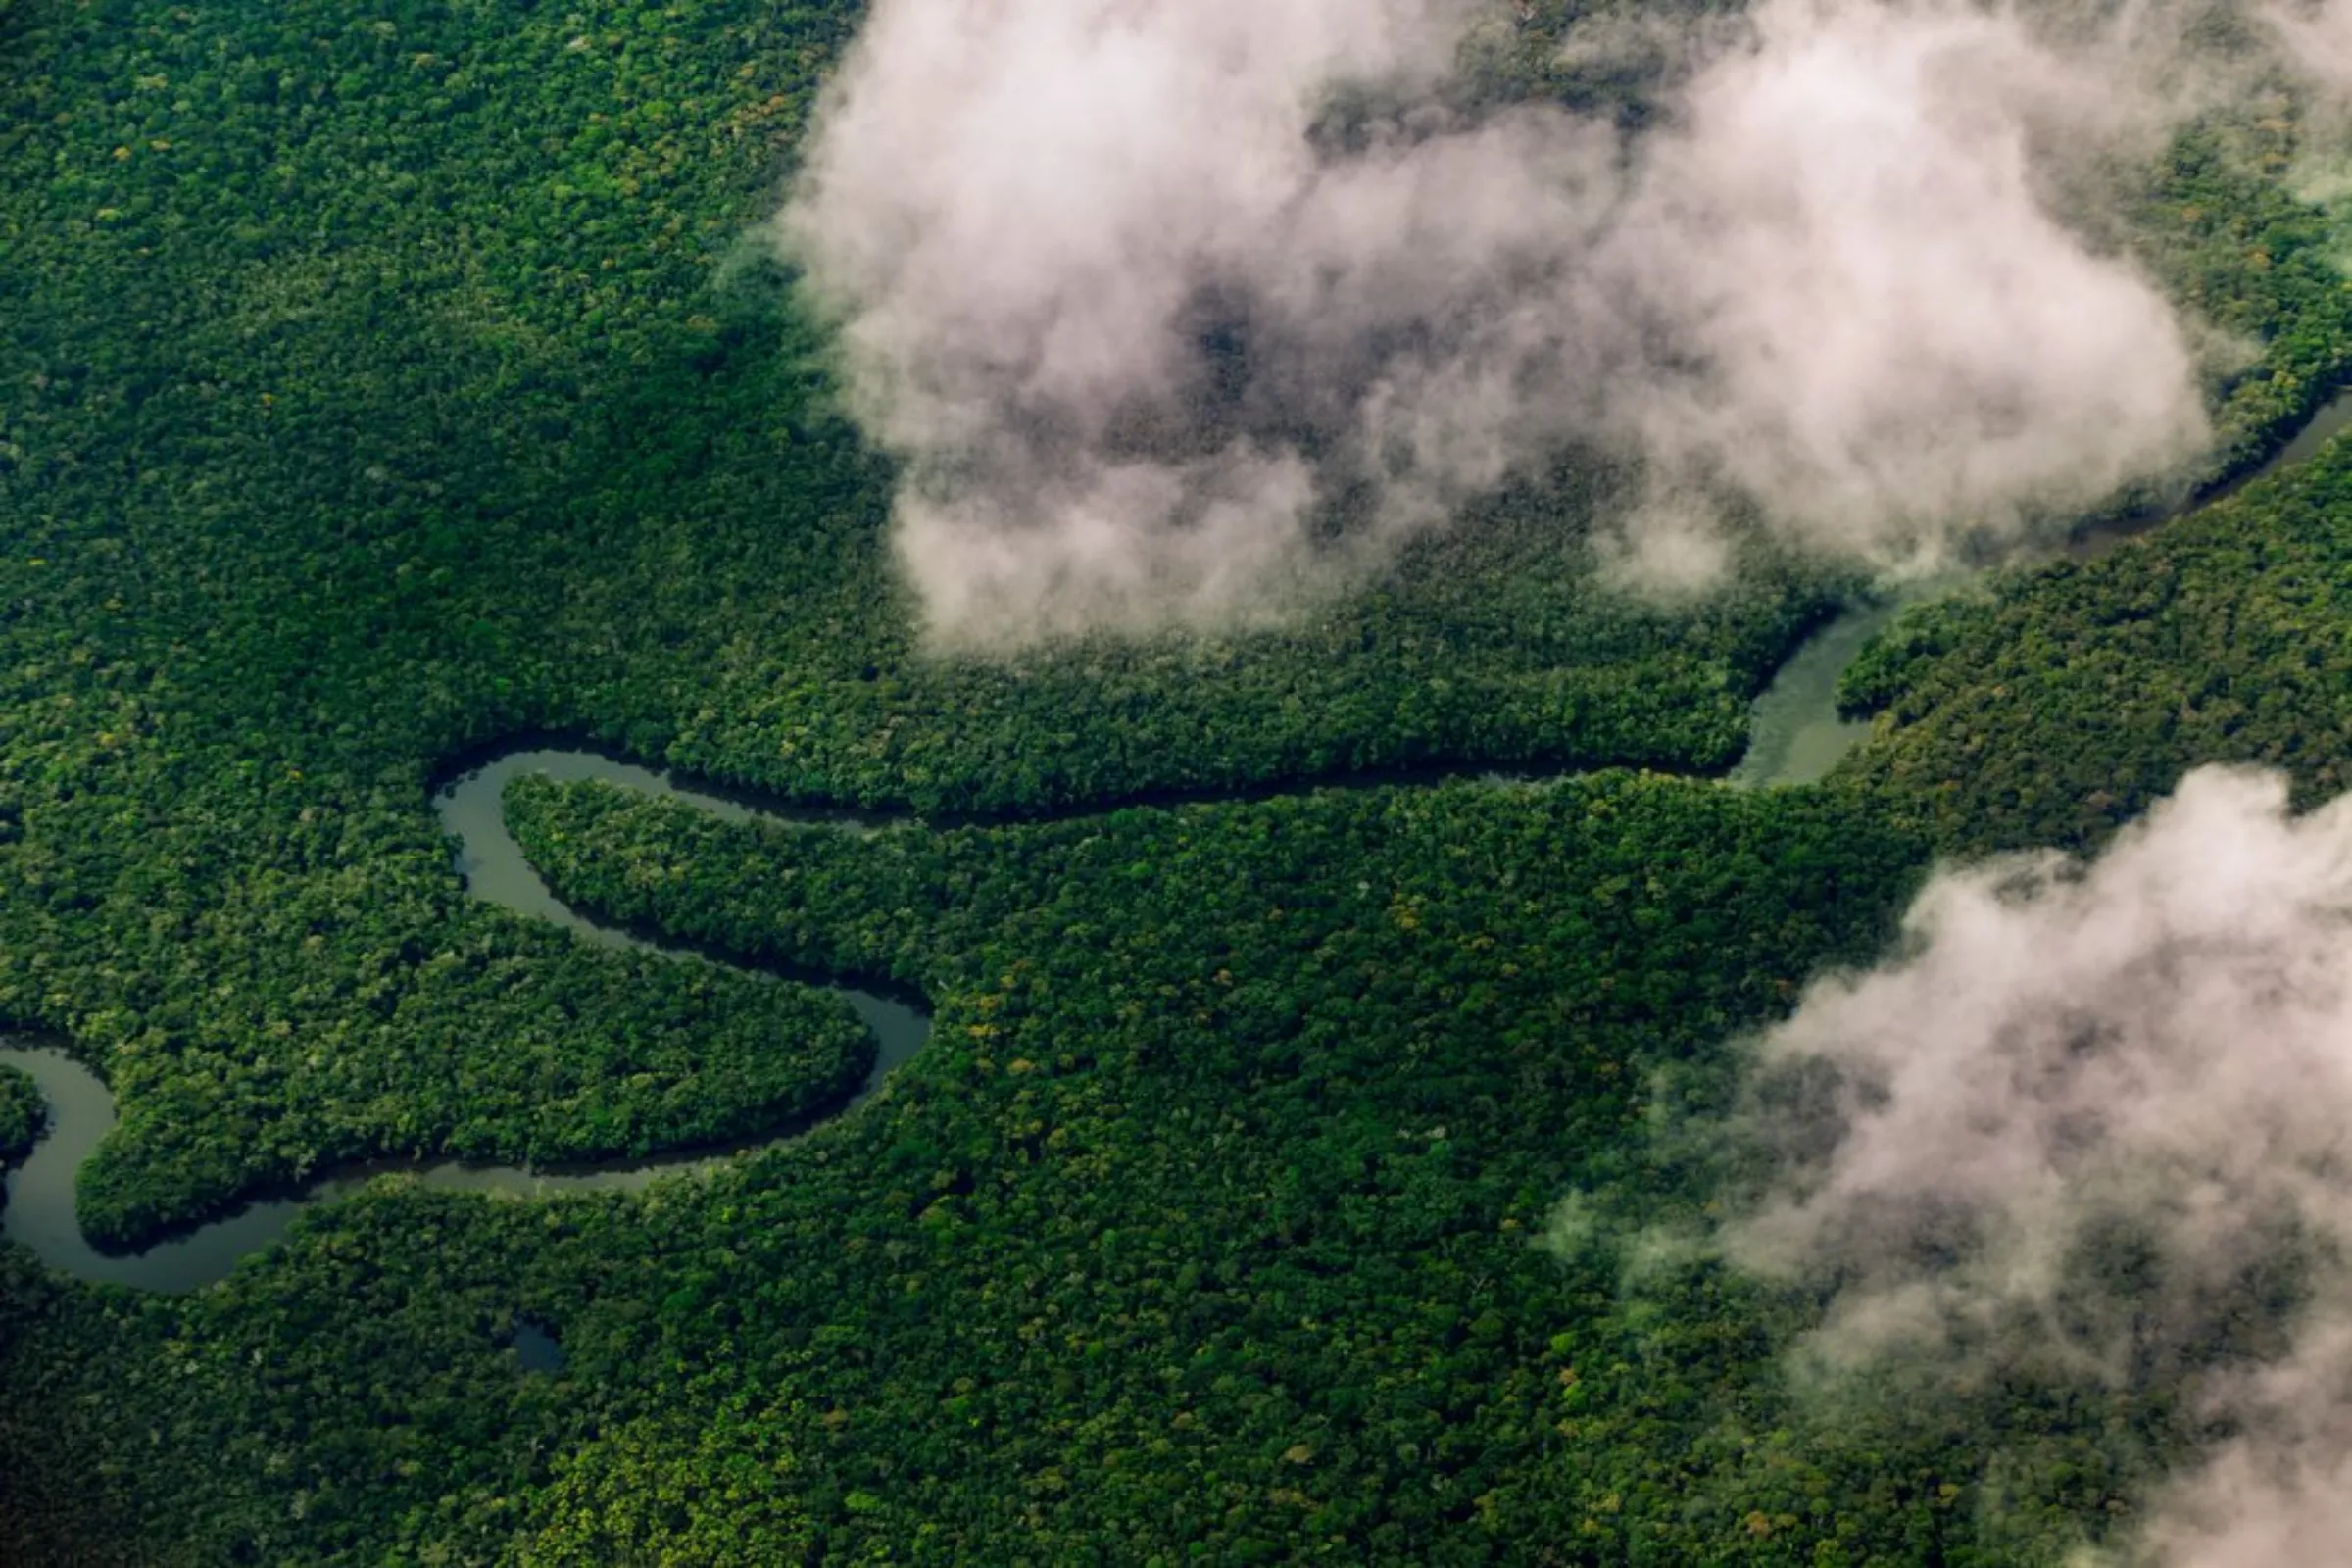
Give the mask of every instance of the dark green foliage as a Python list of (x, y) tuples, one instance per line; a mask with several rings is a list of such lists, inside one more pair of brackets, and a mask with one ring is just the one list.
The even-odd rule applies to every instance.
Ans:
[(1997, 594), (1906, 615), (1861, 662), (1842, 694), (1884, 710), (1878, 734), (1840, 772), (1950, 851), (2096, 844), (2201, 761), (2244, 761), (2287, 768), (2304, 806), (2352, 788), (2352, 449), (2340, 440), (2318, 459), (2088, 564), (2059, 564), (2009, 579)]
[(13, 1067), (0, 1067), (0, 1172), (31, 1153), (49, 1114), (40, 1095), (39, 1086)]
[(2331, 215), (2290, 194), (2278, 180), (2296, 154), (2298, 126), (2289, 103), (2277, 118), (2212, 122), (2179, 138), (2133, 214), (2141, 236), (2137, 245), (2175, 297), (2210, 325), (2262, 345), (2260, 359), (2232, 379), (2221, 416), (2217, 475), (2238, 472), (2255, 466), (2345, 381), (2352, 360), (2352, 298), (2339, 264), (2344, 236)]
[(1902, 608), (1882, 633), (1872, 639), (1839, 675), (1836, 698), (1840, 713), (1849, 717), (1869, 716), (1890, 706), (1912, 675), (1952, 651), (1983, 609), (1978, 596), (1974, 594), (1929, 600)]
[(1738, 595), (1672, 616), (1596, 589), (1580, 528), (1606, 477), (1580, 469), (1494, 500), (1479, 527), (1426, 549), (1381, 590), (1279, 637), (1061, 651), (1010, 671), (936, 663), (914, 654), (880, 542), (888, 476), (829, 413), (814, 342), (747, 238), (815, 80), (855, 21), (847, 11), (407, 5), (364, 18), (321, 4), (224, 11), (33, 6), (15, 22), (0, 96), (0, 1020), (67, 1035), (117, 1087), (127, 1124), (88, 1183), (91, 1222), (121, 1238), (211, 1209), (242, 1189), (373, 1152), (552, 1158), (689, 1143), (827, 1096), (858, 1070), (839, 1011), (730, 977), (589, 952), (468, 905), (423, 805), (436, 761), (515, 731), (560, 729), (803, 796), (1004, 812), (1369, 769), (1597, 761), (1720, 770), (1739, 753), (1745, 700), (1824, 603), (1824, 585), (1766, 562)]
[(46, 1115), (43, 1098), (33, 1080), (17, 1069), (0, 1065), (0, 1169), (22, 1160), (29, 1152), (42, 1131)]
[[(644, 1150), (746, 1130), (840, 1096), (870, 1049), (837, 1004), (795, 985), (584, 946), (466, 900), (425, 804), (435, 770), (475, 745), (549, 728), (802, 798), (1066, 821), (878, 834), (739, 829), (594, 790), (517, 789), (514, 816), (545, 868), (586, 902), (739, 951), (916, 985), (940, 1005), (934, 1044), (856, 1117), (709, 1180), (631, 1199), (499, 1203), (392, 1184), (308, 1218), (290, 1245), (184, 1300), (62, 1286), (0, 1249), (0, 1558), (30, 1563), (580, 1563), (650, 1550), (774, 1560), (1809, 1562), (2045, 1560), (2113, 1514), (2168, 1439), (2161, 1415), (2042, 1390), (1907, 1419), (1809, 1421), (1770, 1370), (1809, 1311), (1700, 1262), (1626, 1287), (1606, 1250), (1558, 1257), (1531, 1241), (1571, 1189), (1618, 1215), (1690, 1220), (1706, 1195), (1644, 1122), (1655, 1072), (1720, 1082), (1739, 1031), (1775, 1015), (1821, 964), (1872, 953), (1932, 848), (2070, 838), (2114, 820), (2201, 756), (2279, 757), (2327, 790), (2342, 729), (2332, 467), (2114, 557), (1908, 623), (1850, 688), (1891, 716), (1841, 791), (1749, 795), (1626, 772), (1544, 789), (1446, 785), (1109, 810), (1123, 799), (1284, 788), (1336, 772), (1595, 763), (1720, 771), (1739, 752), (1745, 705), (1835, 585), (1763, 560), (1736, 595), (1669, 615), (1596, 586), (1583, 532), (1615, 476), (1579, 466), (1502, 497), (1366, 594), (1277, 636), (1058, 650), (1005, 669), (919, 657), (882, 543), (890, 474), (831, 411), (824, 348), (746, 243), (854, 8), (431, 3), (220, 7), (16, 0), (0, 26), (0, 1021), (63, 1033), (115, 1084), (126, 1124), (88, 1174), (88, 1214), (129, 1236), (353, 1154), (454, 1151), (513, 1159)], [(2223, 407), (2240, 456), (2340, 375), (2348, 335), (2321, 221), (2214, 129), (2158, 170), (2133, 243), (2183, 296), (2268, 350)], [(1541, 4), (1490, 90), (1618, 91), (1543, 75), (1563, 8)], [(507, 1347), (519, 1313), (561, 1330), (565, 1369), (529, 1374)]]
[[(879, 832), (730, 828), (688, 809), (596, 788), (515, 785), (514, 824), (558, 883), (589, 905), (737, 950), (921, 985), (939, 1005), (933, 1042), (866, 1110), (798, 1146), (649, 1203), (488, 1204), (400, 1193), (316, 1213), (287, 1254), (187, 1303), (123, 1303), (108, 1330), (119, 1366), (199, 1346), (204, 1369), (147, 1386), (135, 1408), (205, 1480), (141, 1461), (184, 1539), (361, 1561), (374, 1542), (479, 1551), (526, 1523), (549, 1562), (590, 1531), (644, 1530), (612, 1490), (633, 1474), (661, 1509), (681, 1466), (764, 1476), (789, 1458), (786, 1494), (746, 1512), (844, 1552), (959, 1561), (1342, 1550), (1398, 1560), (1494, 1560), (1589, 1516), (1607, 1540), (1737, 1545), (1748, 1507), (1737, 1460), (1767, 1341), (1738, 1286), (1693, 1281), (1704, 1311), (1639, 1328), (1534, 1241), (1562, 1191), (1643, 1183), (1647, 1075), (1784, 1006), (1802, 974), (1874, 948), (1920, 857), (1827, 800), (1621, 775), (1560, 786), (1326, 791), (1243, 806), (1133, 808), (1048, 826)], [(505, 1367), (496, 1340), (510, 1307), (558, 1325), (570, 1364), (545, 1387)], [(403, 1456), (463, 1441), (465, 1469), (402, 1478)], [(314, 1311), (331, 1311), (341, 1351), (281, 1336)], [(26, 1352), (55, 1367), (91, 1323), (74, 1319)], [(663, 1411), (737, 1411), (690, 1440)], [(264, 1462), (296, 1424), (307, 1428), (291, 1473)], [(311, 1497), (301, 1536), (281, 1521), (290, 1492)]]

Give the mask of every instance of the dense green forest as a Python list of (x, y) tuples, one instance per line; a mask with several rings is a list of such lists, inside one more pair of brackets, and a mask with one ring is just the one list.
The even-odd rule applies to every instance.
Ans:
[[(365, 23), (326, 7), (255, 17), (169, 8), (33, 6), (9, 16), (0, 224), (8, 415), (0, 460), (7, 744), (0, 806), (22, 896), (0, 910), (0, 1003), (19, 1024), (56, 1029), (108, 1074), (131, 1123), (92, 1178), (90, 1223), (113, 1236), (202, 1211), (249, 1186), (375, 1150), (554, 1157), (688, 1141), (788, 1093), (775, 1065), (753, 1081), (745, 1043), (777, 1027), (773, 992), (590, 954), (466, 906), (420, 801), (435, 770), (480, 742), (553, 729), (801, 797), (1015, 813), (1150, 793), (1443, 762), (1727, 765), (1740, 748), (1745, 699), (1829, 601), (1828, 586), (1767, 562), (1719, 602), (1674, 615), (1602, 594), (1556, 526), (1609, 485), (1588, 469), (1494, 503), (1494, 525), (1436, 546), (1393, 587), (1281, 638), (1073, 650), (1012, 670), (915, 660), (883, 563), (884, 475), (825, 406), (815, 346), (745, 245), (815, 75), (855, 20), (841, 11), (613, 11), (602, 30), (534, 9), (416, 6)], [(837, 1042), (790, 1072), (793, 1082), (839, 1080)]]
[(2317, 458), (2087, 564), (2054, 564), (2002, 582), (1995, 591), (1911, 610), (1846, 674), (1839, 697), (1849, 708), (1879, 713), (1876, 741), (1846, 763), (1842, 780), (1871, 794), (1874, 808), (1909, 820), (1943, 851), (1962, 854), (2039, 845), (2091, 848), (2202, 760), (2253, 761), (2287, 769), (2305, 806), (2352, 788), (2352, 452), (2340, 440)]
[[(932, 1043), (877, 1102), (802, 1143), (651, 1194), (510, 1203), (383, 1181), (208, 1291), (173, 1298), (70, 1284), (0, 1245), (0, 1559), (36, 1564), (881, 1561), (2018, 1562), (2128, 1519), (2134, 1488), (2198, 1434), (2181, 1412), (2052, 1384), (1891, 1414), (1808, 1406), (1772, 1370), (1811, 1308), (1690, 1256), (1627, 1268), (1617, 1230), (1701, 1219), (1709, 1173), (1654, 1136), (1660, 1083), (1703, 1102), (1810, 973), (1872, 955), (1935, 855), (2096, 839), (2201, 759), (2278, 760), (2313, 799), (2343, 787), (2347, 456), (2263, 485), (2098, 561), (2023, 572), (1903, 621), (1848, 683), (1879, 729), (1826, 788), (1741, 794), (1703, 781), (1738, 758), (1749, 697), (1851, 583), (1759, 550), (1719, 597), (1661, 609), (1603, 587), (1582, 531), (1628, 476), (1582, 458), (1503, 495), (1367, 592), (1278, 634), (1061, 648), (1007, 666), (920, 658), (882, 544), (891, 474), (832, 409), (826, 345), (745, 231), (770, 208), (816, 86), (857, 24), (852, 6), (398, 0), (373, 8), (13, 0), (0, 22), (0, 1022), (58, 1038), (109, 1081), (124, 1121), (83, 1174), (86, 1227), (130, 1242), (353, 1157), (455, 1153), (535, 1161), (669, 1149), (779, 1123), (846, 1095), (873, 1047), (831, 997), (728, 968), (598, 949), (468, 900), (427, 806), (431, 784), (504, 738), (555, 732), (799, 801), (901, 808), (923, 818), (870, 836), (732, 825), (599, 789), (518, 785), (511, 817), (537, 864), (581, 905), (740, 956), (919, 989), (938, 1010)], [(2132, 243), (2179, 297), (2263, 353), (2222, 389), (2220, 474), (2268, 451), (2352, 366), (2337, 220), (2284, 188), (2293, 115), (2197, 126), (2146, 172)], [(1567, 13), (1540, 4), (1491, 91), (1590, 93), (1531, 66)], [(1607, 770), (1554, 785), (1316, 781), (1494, 768)], [(0, 1162), (31, 1133), (25, 1085), (0, 1072)], [(561, 1336), (564, 1366), (527, 1370), (512, 1346), (524, 1319)], [(1595, 1217), (1564, 1239), (1554, 1210), (1575, 1190)]]
[(12, 1068), (0, 1068), (0, 1168), (15, 1163), (28, 1153), (42, 1128), (44, 1113), (38, 1090), (27, 1076)]

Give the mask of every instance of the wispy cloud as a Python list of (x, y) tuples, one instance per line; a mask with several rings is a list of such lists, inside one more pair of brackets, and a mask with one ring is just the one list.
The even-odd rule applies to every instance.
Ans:
[(1640, 42), (1661, 75), (1666, 113), (1640, 135), (1546, 104), (1465, 112), (1448, 89), (1457, 43), (1492, 15), (1470, 0), (1065, 0), (1046, 5), (879, 0), (824, 105), (792, 198), (772, 231), (839, 320), (854, 413), (904, 463), (896, 547), (938, 643), (997, 647), (1065, 632), (1252, 620), (1379, 568), (1405, 539), (1447, 523), (1465, 498), (1580, 442), (1646, 457), (1652, 485), (1617, 524), (1614, 554), (1634, 575), (1686, 576), (1716, 563), (1720, 509), (1750, 504), (1786, 538), (1884, 564), (1936, 553), (1960, 534), (2013, 535), (2035, 508), (2064, 510), (2173, 466), (2206, 439), (2189, 334), (2141, 273), (2057, 216), (2058, 184), (2195, 99), (2156, 85), (2173, 54), (2143, 6), (2061, 29), (1959, 3), (1771, 0), (1745, 19), (1681, 27), (1597, 19), (1568, 36), (1587, 57)]
[(2006, 1366), (2182, 1398), (2226, 1437), (2153, 1499), (2128, 1556), (2183, 1565), (2328, 1561), (2352, 1520), (2352, 798), (2296, 819), (2280, 776), (2208, 767), (2087, 866), (2053, 857), (2012, 858), (1937, 876), (1908, 915), (1902, 953), (1879, 969), (1823, 979), (1760, 1045), (1748, 1132), (1780, 1152), (1771, 1181), (1721, 1237), (1730, 1259), (1758, 1274), (1808, 1281), (1830, 1292), (1829, 1311), (1805, 1351), (1812, 1366), (1866, 1379), (1899, 1371), (1972, 1381)]

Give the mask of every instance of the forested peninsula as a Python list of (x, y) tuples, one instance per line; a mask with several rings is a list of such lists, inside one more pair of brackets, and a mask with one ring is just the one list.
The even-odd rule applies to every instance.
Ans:
[[(2008, 849), (2096, 850), (2202, 761), (2283, 767), (2306, 806), (2352, 786), (2352, 450), (2341, 443), (2084, 561), (2033, 549), (1896, 617), (1844, 677), (1869, 735), (1820, 783), (1732, 790), (1755, 695), (1868, 576), (1754, 528), (1713, 589), (1644, 595), (1609, 572), (1602, 526), (1641, 485), (1624, 455), (1577, 449), (1482, 496), (1358, 587), (1265, 627), (1073, 638), (991, 660), (932, 653), (889, 543), (897, 464), (851, 417), (832, 324), (752, 231), (767, 218), (861, 18), (854, 5), (399, 0), (368, 8), (7, 0), (0, 29), (0, 1023), (103, 1078), (122, 1119), (80, 1173), (83, 1231), (124, 1249), (368, 1160), (559, 1166), (735, 1144), (851, 1096), (874, 1043), (821, 981), (927, 999), (931, 1036), (856, 1113), (646, 1190), (499, 1199), (389, 1176), (305, 1214), (219, 1283), (179, 1296), (75, 1282), (0, 1244), (0, 1561), (44, 1564), (2046, 1562), (2130, 1533), (2149, 1485), (2214, 1439), (2192, 1406), (2132, 1385), (2028, 1375), (1916, 1400), (1821, 1402), (1787, 1371), (1824, 1301), (1675, 1242), (1713, 1222), (1730, 1155), (1685, 1136), (1736, 1099), (1744, 1046), (1825, 975), (1879, 960), (1935, 866)], [(2129, 221), (2101, 240), (2215, 331), (2210, 441), (2193, 471), (2045, 523), (2048, 546), (2251, 471), (2352, 376), (2347, 210), (2307, 172), (2336, 132), (2281, 98), (2203, 112), (2127, 171)], [(743, 821), (594, 785), (516, 779), (504, 810), (533, 869), (578, 909), (722, 962), (601, 945), (469, 895), (433, 794), (481, 759), (543, 737), (805, 808), (891, 817), (874, 831)], [(1644, 117), (1641, 87), (1563, 55), (1578, 8), (1535, 0), (1475, 60), (1472, 108), (1544, 101)], [(38, 1091), (0, 1068), (0, 1165), (42, 1137)]]

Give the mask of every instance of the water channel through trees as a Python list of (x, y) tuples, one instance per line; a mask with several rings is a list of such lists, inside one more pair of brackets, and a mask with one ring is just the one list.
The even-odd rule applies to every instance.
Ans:
[[(258, 1200), (230, 1214), (132, 1253), (111, 1254), (90, 1246), (75, 1220), (75, 1179), (81, 1164), (117, 1122), (112, 1096), (100, 1078), (58, 1048), (28, 1041), (0, 1045), (0, 1063), (28, 1073), (47, 1101), (47, 1129), (28, 1159), (8, 1176), (0, 1235), (32, 1250), (47, 1266), (79, 1279), (169, 1292), (191, 1290), (224, 1276), (237, 1261), (280, 1238), (303, 1208), (349, 1195), (379, 1174), (405, 1170), (428, 1187), (528, 1198), (570, 1192), (641, 1188), (661, 1176), (697, 1170), (811, 1131), (808, 1128), (728, 1148), (568, 1170), (538, 1170), (462, 1162), (384, 1162), (348, 1168), (311, 1183), (297, 1194)], [(674, 776), (584, 750), (523, 744), (466, 770), (435, 795), (432, 805), (444, 830), (460, 845), (457, 865), (471, 895), (517, 913), (555, 923), (600, 945), (650, 949), (685, 962), (712, 959), (592, 920), (556, 898), (524, 857), (504, 822), (503, 796), (508, 781), (524, 773), (607, 784), (675, 798), (730, 821), (827, 822), (856, 830), (857, 818), (760, 805), (679, 782)], [(1853, 605), (1811, 637), (1787, 661), (1752, 706), (1749, 748), (1727, 781), (1745, 788), (1807, 783), (1822, 777), (1869, 727), (1840, 717), (1835, 702), (1838, 676), (1902, 602), (1896, 597)], [(880, 1090), (893, 1070), (919, 1051), (930, 1030), (927, 1009), (843, 984), (835, 988), (874, 1034), (878, 1047), (868, 1077), (815, 1125), (852, 1113)], [(2352, 394), (2328, 404), (2260, 472), (2301, 462), (2352, 419)], [(2157, 519), (2144, 518), (2086, 534), (2076, 548), (2090, 553)]]

